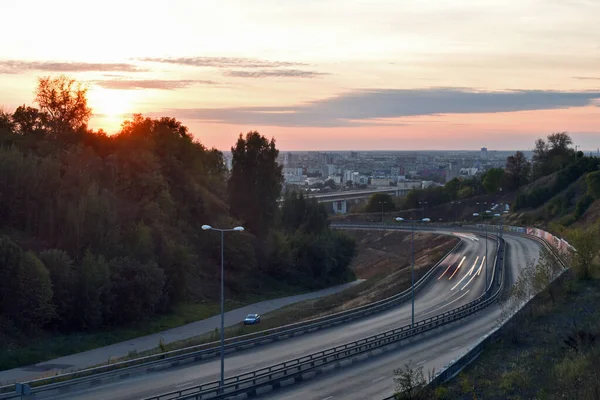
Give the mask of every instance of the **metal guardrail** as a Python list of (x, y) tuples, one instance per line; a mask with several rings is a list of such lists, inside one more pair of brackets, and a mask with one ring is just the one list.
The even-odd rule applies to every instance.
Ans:
[[(413, 327), (408, 325), (307, 355), (236, 376), (225, 379), (225, 384), (222, 388), (219, 381), (211, 382), (193, 387), (145, 398), (144, 400), (187, 400), (222, 399), (236, 396), (245, 393), (255, 394), (258, 389), (265, 386), (276, 386), (282, 382), (299, 376), (314, 370), (394, 343), (460, 320), (478, 312), (496, 301), (502, 290), (502, 285), (489, 298), (485, 299), (487, 292), (472, 302), (435, 316), (416, 322)], [(501, 281), (503, 282), (504, 272), (500, 265), (504, 265), (504, 256), (496, 258), (493, 278), (496, 269), (501, 270)], [(504, 253), (504, 242), (498, 238), (499, 246), (497, 253)], [(488, 290), (493, 290), (493, 285), (491, 281)]]
[[(500, 326), (481, 340), (464, 354), (441, 371), (428, 383), (428, 386), (435, 387), (443, 384), (454, 377), (470, 364), (477, 359), (487, 345), (497, 340), (500, 334), (502, 327), (519, 312), (517, 311)], [(552, 246), (545, 240), (533, 235), (518, 233), (510, 233), (513, 235), (524, 237), (537, 241), (547, 248), (564, 268), (552, 279), (551, 283), (561, 277), (568, 268), (566, 264)], [(522, 304), (519, 310), (526, 306), (534, 298), (540, 294), (538, 293), (528, 301)], [(395, 400), (397, 396), (393, 395), (382, 400)]]
[[(33, 394), (57, 389), (72, 385), (80, 384), (90, 379), (102, 379), (114, 375), (126, 374), (141, 368), (147, 369), (159, 366), (166, 363), (171, 363), (191, 359), (200, 360), (220, 355), (219, 341), (209, 343), (121, 362), (82, 370), (24, 382), (19, 386)], [(378, 312), (386, 310), (404, 301), (411, 296), (411, 287), (401, 293), (382, 300), (337, 313), (297, 323), (291, 324), (254, 333), (230, 338), (225, 340), (225, 352), (240, 348), (245, 348), (268, 341), (275, 341), (295, 335), (333, 326)], [(433, 275), (436, 269), (449, 255), (457, 250), (462, 244), (462, 239), (434, 265), (415, 285), (415, 291), (421, 289)], [(15, 393), (19, 390), (16, 385), (0, 386), (0, 396), (4, 393)]]

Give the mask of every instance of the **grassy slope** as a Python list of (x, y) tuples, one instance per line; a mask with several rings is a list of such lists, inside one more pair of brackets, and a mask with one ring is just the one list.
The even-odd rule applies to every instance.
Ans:
[[(481, 357), (438, 391), (439, 398), (456, 399), (574, 399), (583, 400), (600, 398), (600, 279), (581, 281), (570, 275), (556, 282), (553, 288), (559, 295), (553, 304), (547, 296), (538, 297), (503, 328), (501, 339), (484, 350)], [(576, 350), (567, 344), (570, 338), (574, 338)]]

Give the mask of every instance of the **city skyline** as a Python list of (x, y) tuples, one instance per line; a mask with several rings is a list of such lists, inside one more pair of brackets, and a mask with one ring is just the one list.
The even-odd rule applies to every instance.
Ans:
[(533, 148), (534, 140), (553, 132), (568, 131), (582, 150), (596, 150), (600, 136), (600, 33), (595, 16), (600, 15), (600, 2), (579, 0), (435, 1), (310, 1), (301, 2), (262, 0), (251, 3), (233, 0), (220, 2), (182, 0), (169, 3), (109, 0), (84, 4), (70, 0), (59, 0), (51, 3), (36, 1), (3, 5), (6, 15), (29, 15), (26, 27), (20, 18), (9, 18), (0, 28), (0, 35), (4, 38), (0, 55), (0, 106), (10, 111), (22, 104), (32, 104), (37, 77), (64, 73), (89, 85), (89, 101), (94, 113), (89, 126), (115, 133), (124, 119), (137, 112), (150, 117), (171, 116), (183, 121), (204, 145), (228, 151), (239, 134), (255, 129), (268, 137), (275, 137), (281, 151), (420, 150), (525, 150)]

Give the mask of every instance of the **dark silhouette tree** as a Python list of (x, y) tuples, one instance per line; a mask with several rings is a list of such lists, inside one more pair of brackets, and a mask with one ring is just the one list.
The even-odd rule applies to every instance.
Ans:
[(74, 132), (86, 127), (92, 112), (87, 103), (87, 88), (75, 80), (64, 75), (60, 75), (56, 77), (50, 77), (50, 76), (39, 78), (37, 88), (35, 92), (35, 101), (39, 106), (42, 113), (46, 114), (46, 121), (50, 135), (54, 137)]
[(368, 201), (366, 208), (366, 212), (390, 212), (395, 210), (396, 206), (392, 197), (392, 196), (386, 193), (376, 193), (371, 196)]
[(15, 128), (15, 132), (21, 135), (37, 135), (42, 136), (47, 132), (46, 123), (46, 115), (36, 108), (23, 105), (18, 107), (12, 115), (12, 119)]
[(247, 225), (248, 230), (260, 238), (264, 238), (273, 222), (278, 209), (278, 200), (281, 192), (283, 180), (282, 171), (282, 166), (278, 164), (276, 160), (279, 152), (276, 148), (274, 139), (268, 140), (255, 131), (251, 131), (244, 137), (240, 134), (236, 144), (231, 150), (233, 155), (231, 175), (228, 184), (229, 202), (232, 215), (241, 220)]
[(507, 157), (505, 172), (506, 185), (508, 190), (515, 190), (529, 182), (529, 178), (531, 166), (527, 160), (523, 152), (517, 151), (514, 155)]

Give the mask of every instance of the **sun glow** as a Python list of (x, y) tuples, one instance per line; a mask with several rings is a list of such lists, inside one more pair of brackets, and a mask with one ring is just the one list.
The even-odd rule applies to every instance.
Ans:
[(103, 129), (108, 132), (113, 132), (119, 129), (123, 121), (134, 113), (137, 101), (139, 96), (139, 92), (128, 90), (114, 90), (97, 87), (92, 87), (88, 93), (88, 102), (93, 111), (93, 118), (96, 126)]

